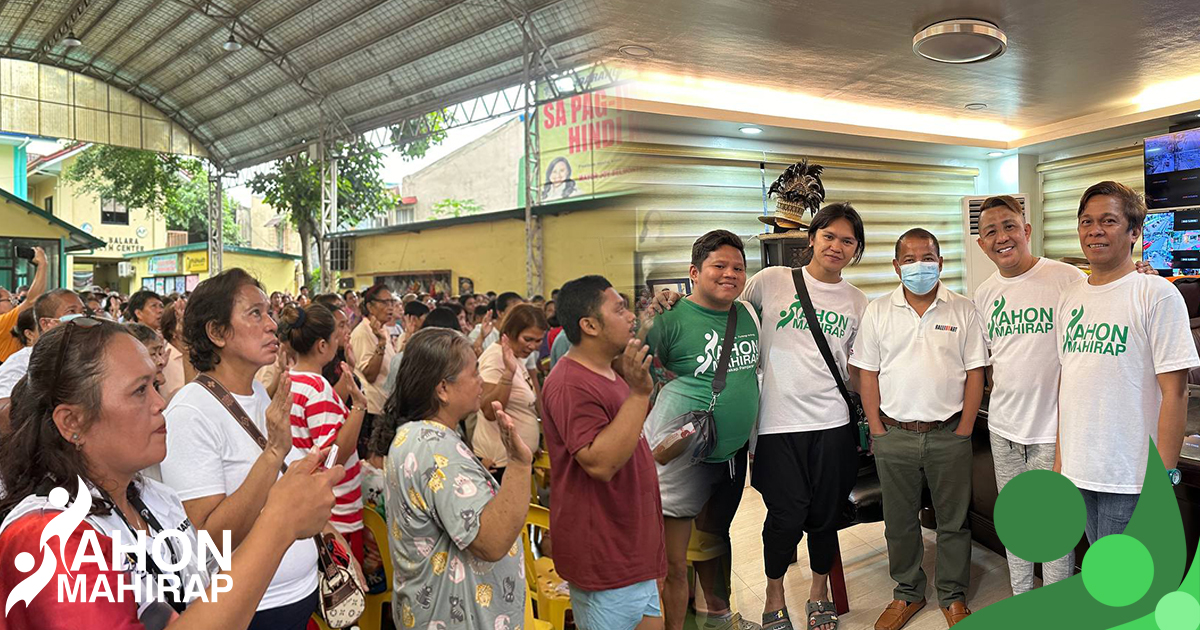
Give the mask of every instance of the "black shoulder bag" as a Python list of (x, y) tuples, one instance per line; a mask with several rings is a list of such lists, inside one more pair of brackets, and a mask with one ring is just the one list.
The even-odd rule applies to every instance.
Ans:
[(855, 440), (865, 452), (869, 446), (865, 441), (867, 422), (861, 399), (858, 393), (849, 390), (844, 382), (820, 325), (803, 277), (803, 267), (792, 269), (793, 281), (802, 305), (807, 322), (815, 342), (823, 357), (849, 410), (850, 426), (855, 433)]
[[(736, 335), (738, 303), (735, 301), (728, 314), (724, 336), (712, 384), (712, 397), (707, 410), (693, 410), (672, 420), (671, 426), (679, 430), (691, 423), (695, 429), (691, 451), (691, 460), (693, 464), (703, 461), (712, 455), (718, 441), (714, 410), (718, 397), (725, 387), (730, 358)], [(659, 464), (664, 465), (683, 453), (673, 453), (674, 449), (667, 450), (660, 447), (655, 449), (654, 457)]]

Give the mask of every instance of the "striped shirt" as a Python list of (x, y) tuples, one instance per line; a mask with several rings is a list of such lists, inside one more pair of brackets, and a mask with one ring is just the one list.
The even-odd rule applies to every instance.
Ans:
[[(349, 415), (349, 411), (327, 380), (319, 374), (291, 370), (292, 396), (291, 423), (293, 446), (306, 452), (316, 446), (321, 449), (332, 446)], [(361, 471), (360, 460), (353, 451), (345, 463), (346, 475), (334, 489), (335, 501), (331, 522), (339, 533), (349, 533), (361, 530), (363, 526), (362, 516)]]

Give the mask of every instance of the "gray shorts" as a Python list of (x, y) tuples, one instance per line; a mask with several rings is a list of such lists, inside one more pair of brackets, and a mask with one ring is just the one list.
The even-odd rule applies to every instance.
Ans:
[(695, 518), (713, 494), (714, 486), (723, 476), (729, 476), (729, 463), (708, 463), (702, 462), (692, 465), (690, 456), (685, 453), (665, 465), (656, 464), (664, 517), (677, 518)]

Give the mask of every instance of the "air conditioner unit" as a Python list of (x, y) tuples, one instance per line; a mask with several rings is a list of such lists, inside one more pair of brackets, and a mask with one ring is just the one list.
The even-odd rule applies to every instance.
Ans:
[(118, 275), (123, 278), (135, 276), (135, 269), (133, 263), (127, 262), (118, 262)]
[[(964, 267), (964, 284), (967, 296), (972, 298), (978, 286), (996, 270), (995, 266), (975, 241), (979, 235), (979, 226), (980, 208), (984, 200), (994, 195), (968, 196), (962, 198), (962, 207), (964, 243), (963, 263)], [(1029, 221), (1027, 195), (1022, 193), (1009, 194), (1017, 200), (1025, 214), (1026, 222)]]

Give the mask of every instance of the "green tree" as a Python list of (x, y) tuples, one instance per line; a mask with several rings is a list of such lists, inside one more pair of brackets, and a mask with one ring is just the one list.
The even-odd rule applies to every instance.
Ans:
[[(321, 201), (319, 165), (311, 160), (306, 153), (299, 153), (276, 161), (268, 172), (257, 174), (248, 182), (252, 191), (263, 196), (265, 201), (281, 213), (286, 215), (299, 234), (301, 241), (301, 255), (304, 278), (313, 279), (313, 267), (310, 257), (311, 246), (318, 231)], [(336, 143), (331, 150), (331, 156), (338, 160), (338, 224), (353, 226), (366, 219), (382, 214), (395, 207), (397, 199), (386, 187), (380, 176), (383, 158), (382, 152), (361, 137), (349, 143)], [(318, 257), (323, 260), (326, 243), (316, 238)]]
[[(449, 108), (432, 112), (422, 117), (409, 120), (401, 125), (395, 125), (390, 128), (391, 139), (402, 159), (409, 160), (423, 158), (431, 147), (438, 145), (446, 139), (446, 131), (455, 121), (453, 114)], [(407, 140), (404, 136), (405, 128), (425, 133), (420, 138), (413, 140)]]
[(469, 199), (463, 200), (451, 198), (447, 198), (435, 203), (432, 207), (431, 212), (432, 216), (439, 219), (452, 218), (457, 218), (466, 215), (478, 213), (482, 210), (482, 206), (473, 199)]
[[(61, 176), (64, 181), (78, 184), (81, 191), (95, 194), (131, 209), (142, 209), (166, 221), (168, 229), (189, 231), (189, 241), (207, 240), (207, 222), (208, 186), (204, 164), (198, 159), (137, 149), (96, 144), (81, 152)], [(225, 211), (224, 234), (227, 243), (236, 244), (241, 240), (234, 219), (235, 204), (229, 198), (222, 198)]]

